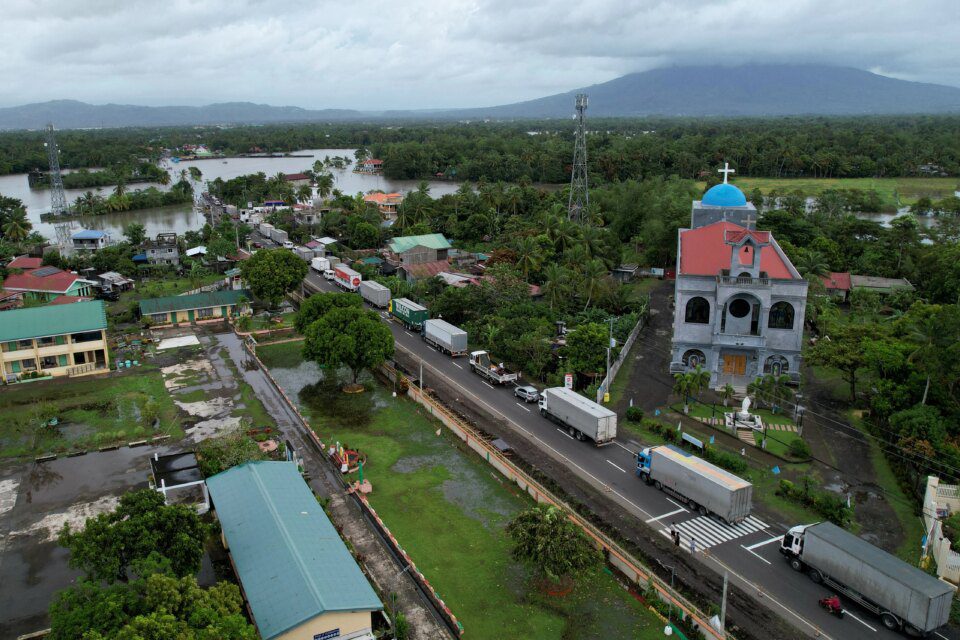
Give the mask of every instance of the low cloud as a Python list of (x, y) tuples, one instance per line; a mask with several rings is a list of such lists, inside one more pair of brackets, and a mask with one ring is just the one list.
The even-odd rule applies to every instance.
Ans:
[(150, 0), (7, 0), (0, 9), (7, 37), (0, 59), (0, 106), (60, 98), (148, 105), (200, 104), (240, 100), (318, 108), (396, 109), (483, 106), (534, 98), (612, 79), (622, 74), (671, 64), (734, 64), (748, 62), (828, 63), (863, 68), (904, 79), (960, 85), (954, 45), (960, 38), (960, 5), (954, 0), (876, 0), (870, 5), (819, 0), (603, 0), (518, 2), (514, 0), (371, 0), (349, 3), (308, 0), (172, 0), (160, 4)]

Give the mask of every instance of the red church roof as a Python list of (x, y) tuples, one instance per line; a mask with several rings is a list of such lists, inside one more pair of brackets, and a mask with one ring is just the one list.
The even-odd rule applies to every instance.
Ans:
[[(750, 231), (744, 227), (730, 222), (722, 221), (694, 229), (682, 231), (680, 235), (680, 265), (679, 270), (681, 275), (698, 275), (717, 276), (721, 270), (730, 268), (732, 247), (726, 241), (737, 242), (749, 233), (759, 243), (769, 242), (772, 238), (770, 232), (760, 231)], [(788, 262), (772, 245), (762, 248), (760, 270), (766, 273), (768, 277), (778, 279), (794, 279)]]
[(827, 290), (835, 290), (848, 292), (852, 289), (851, 278), (851, 274), (848, 272), (830, 272), (829, 274), (821, 278)]

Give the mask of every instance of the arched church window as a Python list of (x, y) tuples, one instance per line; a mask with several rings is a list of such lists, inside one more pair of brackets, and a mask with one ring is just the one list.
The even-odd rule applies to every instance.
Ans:
[(685, 309), (685, 322), (690, 323), (705, 324), (709, 323), (710, 310), (710, 306), (706, 299), (698, 296), (690, 299), (687, 303)]
[(736, 318), (742, 318), (747, 316), (751, 310), (751, 306), (749, 302), (741, 298), (738, 298), (730, 302), (729, 307), (729, 311), (732, 316)]
[(687, 351), (683, 354), (682, 361), (685, 366), (694, 370), (697, 366), (706, 366), (706, 359), (704, 353), (700, 350), (696, 349), (692, 349)]
[(773, 304), (769, 312), (768, 325), (769, 328), (780, 329), (793, 329), (795, 312), (793, 307), (790, 303), (783, 301)]

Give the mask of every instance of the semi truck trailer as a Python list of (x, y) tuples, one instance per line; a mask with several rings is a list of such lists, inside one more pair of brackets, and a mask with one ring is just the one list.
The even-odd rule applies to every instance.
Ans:
[(326, 271), (331, 268), (330, 260), (326, 258), (316, 257), (311, 260), (311, 268), (318, 273), (322, 274)]
[(429, 318), (429, 311), (424, 307), (406, 298), (400, 298), (390, 300), (389, 312), (405, 326), (412, 330), (421, 331), (423, 323)]
[(441, 319), (428, 319), (423, 324), (422, 339), (433, 347), (453, 357), (464, 355), (467, 351), (468, 339), (467, 332)]
[(381, 308), (386, 308), (389, 304), (391, 297), (391, 292), (389, 288), (375, 281), (362, 281), (359, 286), (359, 291), (362, 298), (372, 305)]
[(807, 572), (813, 582), (826, 584), (840, 596), (857, 603), (879, 617), (884, 626), (891, 630), (902, 630), (911, 635), (927, 636), (947, 623), (956, 587), (936, 578), (829, 522), (792, 527), (782, 539), (780, 550), (794, 570)]
[(546, 388), (540, 395), (539, 404), (540, 414), (560, 425), (573, 437), (579, 440), (589, 439), (599, 446), (612, 442), (616, 435), (617, 416), (614, 412), (565, 387)]
[(752, 507), (752, 484), (698, 457), (671, 445), (646, 448), (636, 454), (636, 475), (649, 484), (653, 484), (658, 490), (667, 490), (686, 502), (691, 509), (703, 515), (711, 512), (730, 524), (739, 523), (750, 515)]
[(360, 285), (362, 280), (361, 275), (356, 271), (342, 264), (335, 266), (334, 273), (334, 281), (336, 285), (347, 291), (356, 292)]
[(494, 384), (504, 384), (518, 380), (521, 375), (517, 372), (511, 372), (504, 367), (502, 363), (498, 364), (493, 363), (490, 358), (488, 352), (482, 350), (471, 352), (469, 356), (469, 363), (472, 371)]

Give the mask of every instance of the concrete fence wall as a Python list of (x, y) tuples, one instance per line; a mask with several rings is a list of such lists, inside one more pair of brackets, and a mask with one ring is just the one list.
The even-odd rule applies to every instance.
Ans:
[(611, 363), (610, 370), (600, 384), (597, 391), (596, 403), (602, 403), (605, 394), (609, 389), (615, 379), (618, 372), (638, 337), (639, 333), (645, 325), (646, 321), (646, 314), (642, 314), (637, 323), (631, 331), (616, 359)]
[(933, 557), (937, 564), (937, 576), (954, 584), (960, 584), (960, 554), (953, 550), (950, 540), (943, 533), (942, 520), (960, 510), (960, 486), (940, 484), (938, 477), (928, 476), (923, 508), (923, 517), (926, 528), (926, 543), (925, 552)]

